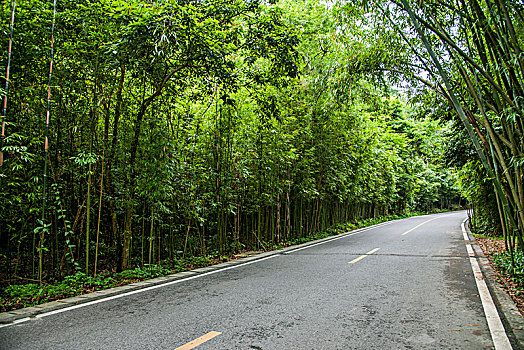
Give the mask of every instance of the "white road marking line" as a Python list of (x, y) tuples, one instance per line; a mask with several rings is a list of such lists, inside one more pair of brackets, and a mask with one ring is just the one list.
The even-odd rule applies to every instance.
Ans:
[(403, 233), (400, 235), (405, 235), (412, 231), (429, 222), (442, 217), (443, 216), (439, 216), (435, 217), (426, 221), (425, 221), (422, 223)]
[(4, 324), (0, 325), (0, 328), (2, 328), (14, 325), (21, 323), (23, 323), (31, 320), (31, 318), (30, 317), (26, 317), (24, 318), (15, 320), (8, 324)]
[[(496, 350), (506, 350), (513, 349), (508, 338), (501, 320), (488, 288), (477, 260), (475, 256), (470, 255), (469, 260), (474, 274), (477, 287), (482, 303), (488, 325), (494, 345)], [(464, 224), (467, 219), (462, 222), (461, 228), (465, 239), (468, 238)], [(465, 244), (468, 249), (468, 253), (473, 251), (471, 244)]]
[(260, 262), (280, 256), (278, 255), (271, 255), (271, 256), (237, 265), (232, 266), (216, 270), (193, 276), (176, 280), (162, 284), (152, 286), (104, 298), (81, 304), (75, 305), (52, 311), (40, 314), (30, 318), (24, 318), (5, 325), (0, 325), (0, 328), (6, 327), (26, 322), (33, 319), (38, 319), (53, 315), (58, 314), (76, 309), (85, 307), (120, 298), (168, 286), (199, 278), (221, 272)]
[(379, 224), (365, 228), (356, 230), (355, 232), (347, 233), (348, 234), (343, 234), (332, 239), (313, 244), (300, 248), (291, 251), (284, 254), (291, 254), (295, 252), (310, 248), (316, 246), (327, 243), (331, 242), (348, 237), (354, 235), (358, 233), (365, 232), (373, 229), (382, 227), (394, 223), (394, 221), (390, 222), (388, 222)]
[(461, 228), (463, 233), (464, 240), (468, 241), (469, 239), (468, 235), (465, 228), (465, 222), (469, 219), (465, 219), (461, 224)]
[(352, 264), (353, 264), (357, 262), (374, 253), (379, 250), (380, 250), (380, 248), (376, 248), (366, 253), (365, 254), (358, 257), (347, 263)]
[(189, 350), (193, 349), (202, 344), (222, 334), (221, 332), (212, 331), (200, 337), (195, 339), (188, 343), (176, 348), (175, 350)]
[(467, 244), (466, 247), (468, 254), (469, 257), (472, 258), (470, 257), (475, 257), (475, 254), (473, 249), (471, 245), (469, 244)]

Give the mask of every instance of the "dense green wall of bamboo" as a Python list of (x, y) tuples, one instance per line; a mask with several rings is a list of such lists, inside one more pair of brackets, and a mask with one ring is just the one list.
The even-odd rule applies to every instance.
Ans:
[[(336, 14), (325, 7), (295, 1), (284, 6), (237, 1), (168, 1), (161, 6), (141, 1), (58, 1), (56, 15), (53, 74), (50, 86), (49, 150), (44, 153), (52, 8), (47, 1), (33, 0), (20, 3), (17, 9), (7, 113), (0, 182), (0, 272), (2, 280), (59, 278), (78, 270), (91, 274), (135, 267), (193, 255), (224, 255), (246, 250), (258, 250), (318, 233), (341, 223), (416, 210), (453, 207), (461, 204), (453, 174), (441, 164), (448, 125), (427, 117), (417, 104), (409, 105), (403, 95), (369, 77), (346, 68), (352, 56), (345, 45), (349, 37), (336, 33)], [(2, 2), (0, 18), (10, 18), (11, 7)], [(1, 37), (0, 47), (7, 47), (9, 37)], [(2, 23), (8, 33), (9, 23)]]

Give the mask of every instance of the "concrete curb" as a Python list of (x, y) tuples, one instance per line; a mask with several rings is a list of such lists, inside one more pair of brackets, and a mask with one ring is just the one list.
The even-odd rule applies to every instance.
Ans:
[(88, 302), (156, 285), (162, 284), (176, 280), (182, 279), (216, 270), (222, 269), (275, 255), (288, 253), (318, 243), (340, 238), (347, 235), (351, 235), (376, 226), (394, 222), (399, 220), (390, 221), (358, 229), (348, 232), (280, 249), (266, 252), (231, 261), (192, 270), (177, 273), (113, 288), (102, 290), (87, 294), (80, 295), (65, 299), (50, 302), (31, 307), (24, 308), (13, 311), (0, 313), (0, 326), (8, 325), (20, 319), (31, 318), (41, 314)]
[(485, 280), (503, 323), (507, 334), (514, 349), (524, 349), (524, 319), (512, 299), (497, 281), (496, 275), (494, 270), (489, 263), (489, 261), (476, 241), (469, 228), (469, 223), (465, 225), (469, 240), (465, 242), (471, 244), (482, 271)]

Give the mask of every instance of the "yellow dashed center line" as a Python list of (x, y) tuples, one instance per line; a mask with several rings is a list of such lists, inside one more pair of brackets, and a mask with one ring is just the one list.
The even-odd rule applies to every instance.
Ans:
[(188, 350), (193, 349), (198, 346), (216, 337), (217, 336), (223, 334), (220, 332), (212, 331), (190, 342), (175, 349), (176, 350)]
[(357, 262), (374, 253), (380, 249), (381, 248), (376, 248), (372, 250), (361, 256), (360, 256), (349, 262), (349, 264), (353, 264)]

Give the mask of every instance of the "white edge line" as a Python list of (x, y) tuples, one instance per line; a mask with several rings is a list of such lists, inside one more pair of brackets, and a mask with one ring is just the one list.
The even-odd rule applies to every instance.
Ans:
[[(492, 298), (477, 260), (472, 249), (471, 244), (466, 244), (467, 250), (468, 250), (469, 260), (474, 274), (477, 287), (482, 303), (487, 322), (495, 348), (495, 349), (502, 350), (512, 349), (512, 347)], [(461, 226), (463, 235), (467, 241), (468, 237), (464, 224), (467, 219), (462, 222)]]
[(465, 222), (469, 219), (467, 218), (462, 221), (461, 226), (463, 234), (464, 240), (469, 240), (469, 238), (465, 228)]
[(8, 324), (4, 324), (0, 325), (0, 328), (2, 328), (15, 325), (17, 324), (26, 322), (31, 320), (31, 318), (30, 317), (27, 317), (23, 318), (15, 320)]
[(475, 253), (474, 253), (473, 249), (470, 244), (467, 244), (466, 246), (468, 254), (468, 257), (473, 258), (475, 257)]
[(32, 319), (37, 319), (77, 309), (120, 298), (144, 292), (176, 284), (221, 272), (264, 261), (273, 258), (280, 256), (276, 254), (270, 256), (241, 264), (219, 269), (201, 274), (168, 282), (166, 283), (156, 285), (127, 292), (120, 294), (104, 298), (88, 302), (71, 306), (37, 315), (33, 317), (29, 317), (13, 321), (11, 324), (0, 325), (0, 328), (11, 326), (29, 321)]
[[(333, 238), (303, 247), (289, 251), (290, 252), (282, 252), (286, 255), (302, 250), (333, 241), (344, 238), (363, 232), (378, 228), (395, 223), (400, 221), (409, 220), (414, 218), (418, 218), (423, 217), (428, 215), (420, 215), (418, 216), (410, 217), (398, 219), (393, 220), (358, 229), (340, 235)], [(437, 216), (419, 225), (412, 229), (412, 230), (428, 222), (433, 220), (455, 214), (453, 213), (445, 215), (435, 214), (430, 214), (433, 215), (437, 215)]]

